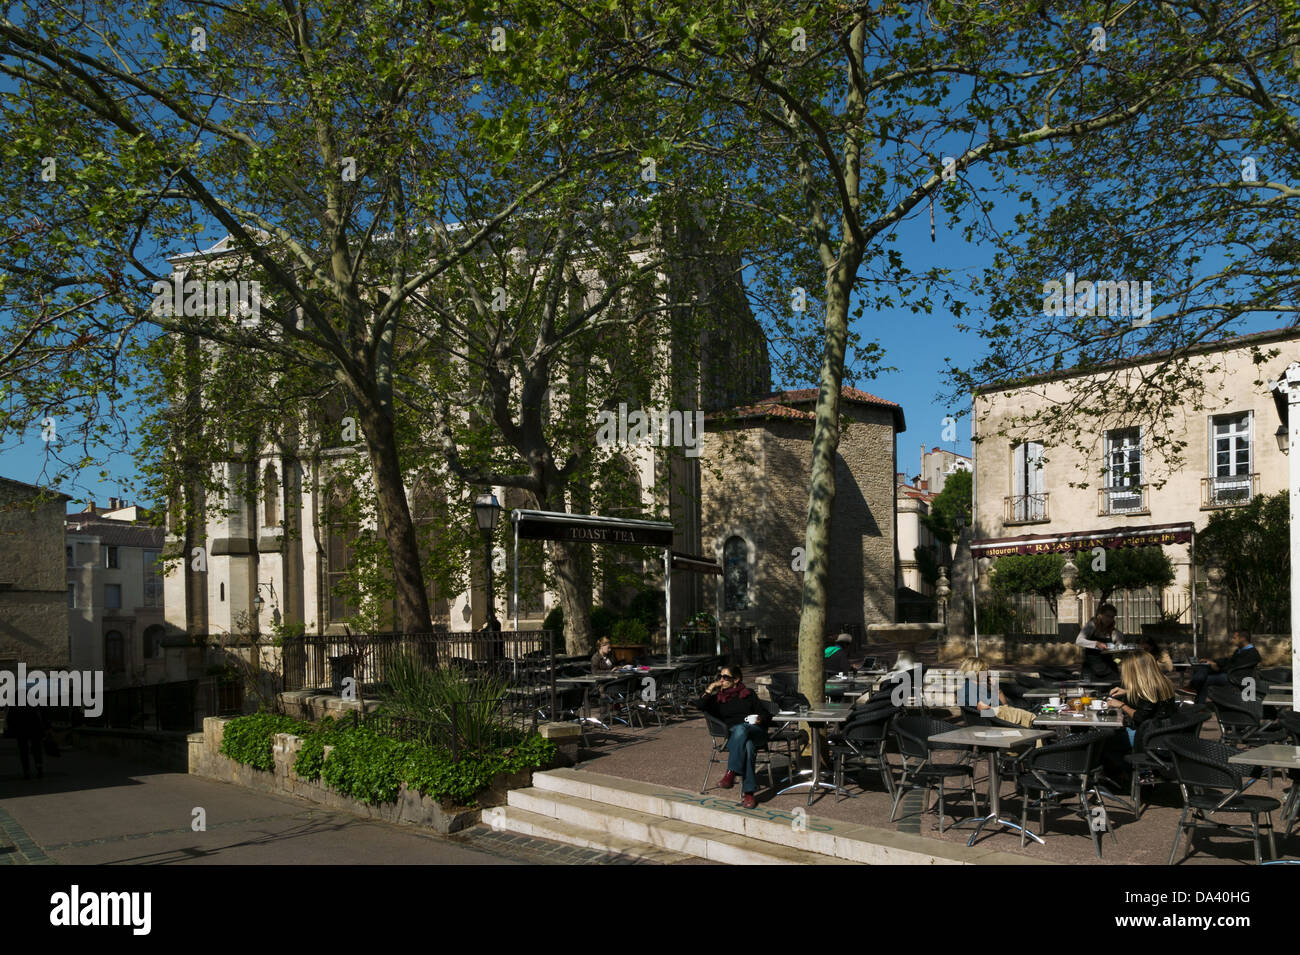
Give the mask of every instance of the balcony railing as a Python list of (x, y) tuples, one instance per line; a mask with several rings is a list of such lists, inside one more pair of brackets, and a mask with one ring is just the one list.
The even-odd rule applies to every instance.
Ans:
[(1004, 498), (1004, 524), (1010, 524), (1040, 522), (1045, 522), (1049, 520), (1049, 491), (1040, 494), (1012, 495)]
[(1148, 513), (1147, 485), (1134, 485), (1127, 487), (1101, 488), (1098, 493), (1098, 516)]
[(1259, 492), (1259, 473), (1231, 476), (1212, 476), (1201, 479), (1201, 508), (1206, 509), (1247, 505)]

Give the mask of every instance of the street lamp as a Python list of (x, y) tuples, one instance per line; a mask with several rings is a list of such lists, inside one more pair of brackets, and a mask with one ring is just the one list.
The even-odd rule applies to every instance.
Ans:
[(1275, 435), (1279, 449), (1284, 454), (1289, 454), (1289, 432), (1286, 423), (1279, 425)]
[(474, 504), (475, 514), (478, 526), (484, 537), (486, 561), (486, 590), (487, 624), (495, 617), (493, 575), (492, 537), (499, 520), (502, 508), (495, 495), (490, 492), (484, 492), (476, 497)]

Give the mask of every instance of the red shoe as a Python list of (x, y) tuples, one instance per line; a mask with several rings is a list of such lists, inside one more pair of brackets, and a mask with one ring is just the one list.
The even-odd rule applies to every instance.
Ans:
[(742, 802), (742, 807), (748, 809), (756, 808), (756, 801), (753, 793), (745, 793)]
[(721, 788), (728, 789), (733, 788), (735, 782), (736, 774), (731, 771), (727, 771), (720, 779), (718, 784)]

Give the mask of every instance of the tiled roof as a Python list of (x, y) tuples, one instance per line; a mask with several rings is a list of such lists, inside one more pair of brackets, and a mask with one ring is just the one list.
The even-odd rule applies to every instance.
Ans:
[(102, 544), (113, 546), (124, 546), (162, 549), (166, 533), (162, 527), (93, 518), (76, 514), (66, 516), (66, 534), (97, 537)]
[[(814, 404), (818, 395), (818, 389), (799, 389), (786, 391), (779, 391), (758, 399), (755, 403), (705, 415), (707, 420), (725, 420), (756, 418), (769, 418), (815, 422), (815, 411), (788, 407), (792, 405)], [(905, 431), (905, 422), (901, 406), (895, 403), (852, 387), (844, 386), (841, 390), (841, 399), (848, 402), (884, 408), (893, 412), (897, 432)]]

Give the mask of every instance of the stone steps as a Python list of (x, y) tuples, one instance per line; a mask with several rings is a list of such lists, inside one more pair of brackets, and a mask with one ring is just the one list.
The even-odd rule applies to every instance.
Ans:
[[(543, 789), (511, 790), (505, 813), (504, 829), (626, 854), (640, 854), (628, 847), (638, 847), (642, 850), (665, 852), (682, 858), (691, 856), (731, 865), (807, 865), (842, 862), (816, 854), (681, 820), (597, 802)], [(517, 822), (529, 827), (529, 833), (515, 827)]]
[(765, 808), (743, 809), (734, 795), (716, 797), (582, 770), (560, 769), (534, 774), (532, 788), (510, 791), (507, 805), (494, 811), (493, 825), (511, 831), (624, 854), (673, 853), (732, 864), (1038, 864), (1036, 859), (882, 829), (817, 817), (805, 813)]

